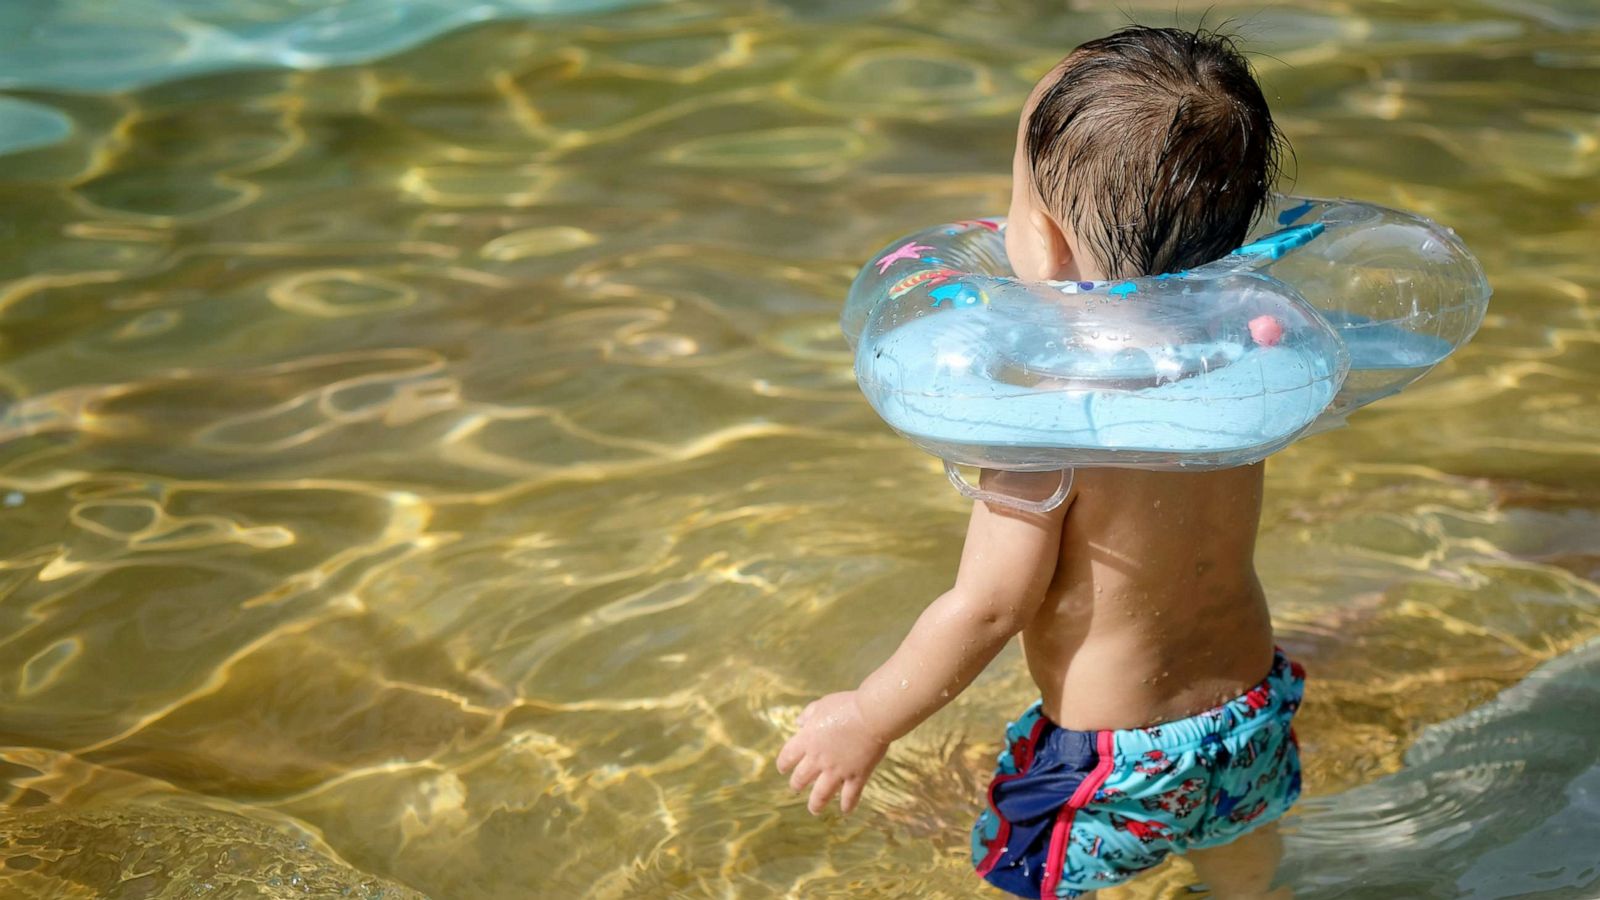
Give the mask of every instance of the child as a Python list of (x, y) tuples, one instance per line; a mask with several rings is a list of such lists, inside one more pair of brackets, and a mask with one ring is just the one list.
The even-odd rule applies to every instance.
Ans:
[[(1270, 890), (1280, 845), (1270, 825), (1300, 794), (1299, 760), (1290, 721), (1302, 695), (1303, 673), (1275, 650), (1270, 617), (1252, 560), (1261, 503), (1263, 466), (1199, 473), (1094, 468), (1080, 471), (1065, 504), (1044, 515), (976, 502), (954, 586), (928, 607), (893, 656), (852, 691), (828, 695), (807, 706), (777, 762), (796, 791), (811, 785), (809, 809), (818, 814), (837, 792), (848, 814), (887, 747), (961, 692), (1014, 635), (1020, 634), (1028, 667), (1043, 696), (1006, 730), (1006, 747), (972, 836), (974, 865), (987, 881), (1021, 897), (1068, 897), (1125, 880), (1174, 852), (1185, 853), (1218, 898), (1288, 897), (1287, 889)], [(1239, 245), (1269, 197), (1280, 141), (1250, 68), (1225, 37), (1135, 26), (1077, 48), (1038, 83), (1025, 104), (1018, 133), (1005, 247), (1018, 277), (1037, 280), (1103, 280), (1182, 270), (1220, 257)], [(1015, 494), (1048, 495), (1060, 475), (985, 472), (985, 487)]]

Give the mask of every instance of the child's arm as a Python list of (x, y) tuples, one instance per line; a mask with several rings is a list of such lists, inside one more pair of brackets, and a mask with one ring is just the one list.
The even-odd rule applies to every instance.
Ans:
[[(830, 694), (809, 705), (800, 716), (800, 728), (777, 757), (780, 773), (793, 769), (790, 785), (796, 792), (815, 780), (808, 807), (816, 815), (840, 789), (842, 812), (853, 810), (865, 783), (892, 740), (901, 737), (960, 693), (1031, 619), (1050, 585), (1060, 547), (1060, 531), (1070, 500), (1050, 513), (1036, 514), (975, 502), (955, 585), (927, 607), (893, 656), (865, 679), (857, 690)], [(1005, 475), (1010, 493), (1047, 494), (1056, 487), (1060, 472), (1037, 475)], [(985, 472), (986, 483), (997, 477)]]

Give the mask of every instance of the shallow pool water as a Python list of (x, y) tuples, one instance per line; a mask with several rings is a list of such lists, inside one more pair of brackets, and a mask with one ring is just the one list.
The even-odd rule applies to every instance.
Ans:
[[(1171, 0), (1063, 4), (1014, 0), (684, 0), (550, 16), (529, 1), (515, 17), (458, 28), (360, 66), (270, 67), (164, 79), (165, 52), (136, 89), (7, 72), (0, 113), (31, 123), (1, 140), (0, 297), (0, 895), (38, 897), (967, 897), (976, 894), (965, 839), (1005, 721), (1032, 698), (1015, 648), (966, 694), (893, 749), (854, 817), (811, 819), (771, 763), (802, 702), (869, 672), (952, 575), (965, 512), (935, 463), (886, 430), (857, 392), (835, 317), (857, 265), (894, 236), (931, 223), (1004, 210), (1015, 113), (1032, 81), (1072, 45), (1125, 22), (1172, 23)], [(1600, 402), (1600, 16), (1588, 0), (1209, 4), (1247, 42), (1297, 156), (1297, 193), (1352, 196), (1420, 211), (1456, 227), (1483, 260), (1498, 293), (1476, 341), (1415, 387), (1274, 458), (1259, 559), (1284, 643), (1312, 672), (1302, 726), (1310, 794), (1292, 819), (1288, 873), (1304, 898), (1599, 897)], [(1192, 873), (1179, 862), (1109, 898), (1185, 897)], [(115, 26), (84, 44), (113, 57)]]

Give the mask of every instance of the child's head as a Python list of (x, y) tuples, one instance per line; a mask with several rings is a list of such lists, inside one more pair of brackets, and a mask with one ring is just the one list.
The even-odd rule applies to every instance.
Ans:
[(1019, 276), (1031, 279), (1111, 279), (1178, 271), (1216, 259), (1238, 247), (1268, 198), (1276, 174), (1281, 139), (1249, 66), (1227, 37), (1166, 28), (1131, 27), (1078, 47), (1037, 84), (1025, 105), (1019, 126), (1006, 247)]

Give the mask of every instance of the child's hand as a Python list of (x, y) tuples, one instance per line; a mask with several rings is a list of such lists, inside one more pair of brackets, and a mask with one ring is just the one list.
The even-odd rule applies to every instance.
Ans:
[(808, 705), (799, 716), (800, 730), (787, 742), (778, 755), (777, 766), (781, 774), (794, 770), (790, 780), (791, 789), (797, 792), (815, 780), (807, 809), (814, 815), (820, 814), (835, 793), (840, 793), (841, 812), (848, 814), (855, 808), (865, 783), (889, 746), (870, 733), (862, 721), (855, 690), (827, 695)]

